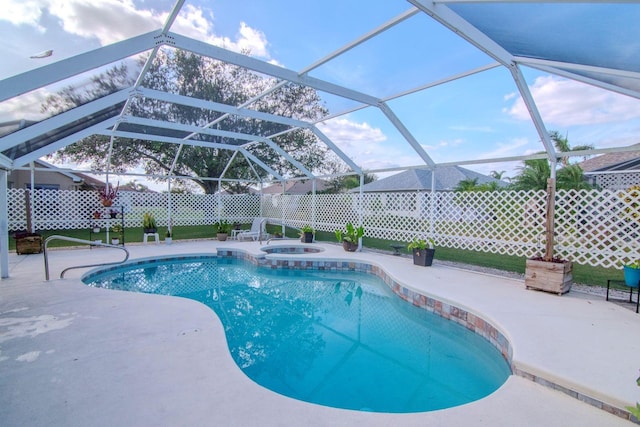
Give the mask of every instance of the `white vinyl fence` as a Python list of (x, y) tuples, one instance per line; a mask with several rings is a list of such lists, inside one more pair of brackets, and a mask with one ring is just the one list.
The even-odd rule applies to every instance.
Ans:
[[(499, 191), (495, 192), (446, 192), (434, 194), (418, 192), (318, 195), (200, 195), (172, 194), (171, 199), (173, 225), (198, 225), (211, 224), (221, 218), (231, 221), (250, 222), (254, 217), (261, 216), (298, 228), (308, 223), (318, 230), (332, 232), (350, 222), (364, 225), (366, 237), (403, 241), (408, 241), (415, 237), (433, 236), (438, 246), (526, 257), (541, 255), (544, 247), (545, 192)], [(556, 255), (579, 264), (620, 268), (623, 262), (640, 258), (640, 192), (599, 190), (560, 191), (556, 195)], [(93, 211), (101, 208), (96, 192), (36, 190), (33, 195), (33, 228), (37, 230), (91, 228)], [(124, 208), (126, 227), (141, 227), (143, 212), (153, 212), (160, 226), (167, 226), (169, 195), (154, 193), (120, 192), (115, 204)], [(28, 191), (12, 188), (9, 192), (9, 230), (26, 229)]]

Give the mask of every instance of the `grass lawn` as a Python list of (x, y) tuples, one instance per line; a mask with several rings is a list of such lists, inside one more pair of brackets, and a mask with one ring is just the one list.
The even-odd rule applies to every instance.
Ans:
[[(435, 258), (440, 260), (453, 261), (525, 274), (525, 258), (474, 251), (438, 247), (435, 254)], [(574, 264), (573, 269), (574, 282), (589, 285), (606, 286), (607, 279), (623, 279), (623, 271), (611, 268), (594, 267)], [(173, 240), (215, 238), (214, 226), (173, 226)], [(390, 244), (406, 244), (406, 242), (401, 242), (370, 238), (364, 237), (363, 242), (364, 247), (391, 252)], [(41, 233), (44, 238), (56, 234), (83, 239), (89, 239), (89, 229), (76, 229), (74, 230), (48, 230)], [(143, 235), (141, 227), (126, 228), (124, 233), (125, 243), (142, 242)], [(317, 241), (336, 242), (335, 235), (329, 232), (319, 231), (315, 233)], [(52, 241), (48, 247), (56, 247), (75, 246), (78, 244), (62, 241)], [(267, 225), (267, 231), (272, 234), (281, 230), (280, 226)], [(286, 229), (286, 237), (297, 237), (299, 231), (292, 229)], [(159, 227), (158, 231), (163, 241), (166, 231), (166, 227)], [(9, 238), (9, 250), (15, 250), (15, 239)], [(243, 228), (249, 228), (249, 224), (245, 224)], [(103, 231), (101, 238), (105, 239)]]

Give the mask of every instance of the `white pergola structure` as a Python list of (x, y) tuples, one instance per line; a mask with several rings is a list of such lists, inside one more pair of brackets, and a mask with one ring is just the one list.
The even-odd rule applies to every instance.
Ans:
[[(253, 168), (263, 169), (274, 180), (292, 179), (281, 175), (251, 152), (252, 144), (258, 142), (267, 145), (296, 168), (303, 179), (315, 179), (319, 177), (274, 142), (276, 136), (298, 129), (307, 129), (329, 148), (356, 174), (386, 172), (407, 167), (365, 171), (317, 127), (319, 123), (367, 108), (380, 110), (383, 119), (393, 126), (415, 153), (416, 164), (410, 167), (434, 169), (440, 166), (504, 162), (543, 157), (550, 161), (553, 179), (556, 164), (562, 156), (581, 156), (613, 151), (635, 150), (630, 146), (566, 153), (557, 153), (523, 74), (523, 66), (589, 84), (635, 98), (640, 98), (640, 25), (625, 27), (622, 39), (617, 32), (615, 45), (608, 39), (601, 43), (576, 43), (576, 39), (595, 34), (595, 40), (634, 16), (640, 17), (640, 0), (601, 1), (549, 0), (545, 1), (459, 0), (408, 0), (406, 10), (300, 70), (291, 69), (172, 32), (172, 28), (186, 0), (178, 0), (160, 29), (106, 46), (0, 81), (0, 102), (8, 102), (36, 90), (141, 54), (149, 55), (133, 85), (0, 137), (0, 268), (2, 277), (8, 277), (7, 172), (92, 135), (105, 135), (114, 138), (147, 140), (170, 144), (203, 146), (234, 151), (231, 162), (240, 154)], [(502, 67), (508, 70), (525, 104), (539, 136), (544, 154), (486, 159), (467, 159), (437, 164), (398, 114), (389, 105), (390, 101), (492, 69)], [(487, 59), (486, 64), (385, 97), (376, 96), (313, 76), (313, 71), (354, 49), (417, 18), (433, 19), (484, 53)], [(160, 48), (179, 49), (241, 67), (272, 78), (274, 83), (270, 89), (240, 105), (227, 105), (147, 88), (141, 84)], [(279, 87), (290, 83), (310, 87), (317, 91), (348, 100), (352, 106), (344, 111), (335, 112), (314, 122), (259, 112), (250, 108), (253, 103)], [(214, 111), (222, 115), (204, 127), (130, 115), (127, 107), (136, 97)], [(280, 124), (288, 129), (276, 135), (251, 135), (216, 127), (219, 122), (229, 115)], [(601, 16), (603, 22), (571, 22), (573, 10), (578, 21), (585, 14)], [(532, 28), (524, 23), (534, 10), (542, 13), (534, 21), (547, 25)], [(581, 32), (559, 37), (563, 21), (570, 32), (583, 25)], [(229, 143), (208, 143), (206, 135), (229, 139)], [(181, 148), (178, 148), (171, 170), (164, 176), (170, 183)], [(170, 136), (161, 130), (182, 132), (183, 137)], [(222, 176), (208, 179), (231, 180), (235, 178), (226, 176)], [(554, 27), (558, 30), (549, 36), (549, 30)], [(260, 175), (256, 173), (256, 182), (262, 182)]]

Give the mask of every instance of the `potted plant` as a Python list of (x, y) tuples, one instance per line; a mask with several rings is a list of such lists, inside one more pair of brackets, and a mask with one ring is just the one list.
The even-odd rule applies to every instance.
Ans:
[(231, 225), (225, 220), (221, 220), (214, 224), (215, 231), (216, 229), (217, 239), (220, 241), (226, 241), (228, 237), (228, 235), (231, 229)]
[(110, 218), (115, 219), (117, 216), (118, 211), (114, 209), (110, 209), (109, 212)]
[(640, 260), (637, 260), (625, 265), (624, 265), (623, 269), (624, 273), (624, 278), (627, 286), (632, 287), (638, 287), (640, 280)]
[(336, 230), (335, 235), (338, 242), (342, 242), (344, 250), (352, 252), (357, 250), (358, 246), (358, 240), (364, 236), (364, 227), (362, 226), (356, 227), (350, 222), (345, 225), (345, 230)]
[(408, 249), (412, 251), (413, 255), (413, 264), (421, 266), (431, 266), (432, 264), (435, 252), (435, 241), (431, 238), (426, 239), (428, 240), (415, 238), (408, 244)]
[(146, 212), (143, 216), (143, 225), (144, 233), (147, 234), (152, 234), (157, 233), (157, 228), (156, 221), (152, 213)]
[(95, 233), (93, 234), (100, 233), (101, 229), (102, 228), (98, 225), (96, 223), (93, 227), (92, 232)]
[(171, 244), (172, 242), (172, 232), (171, 228), (168, 228), (166, 232), (165, 241), (166, 244)]
[(118, 194), (119, 186), (119, 182), (115, 189), (107, 183), (104, 188), (98, 191), (101, 202), (103, 206), (108, 207), (112, 206), (114, 201)]
[(101, 212), (97, 210), (93, 212), (93, 218), (96, 219), (101, 219)]
[(111, 242), (114, 246), (119, 244), (121, 235), (123, 231), (122, 225), (117, 223), (113, 225), (112, 224), (111, 231), (112, 233)]
[(304, 243), (311, 243), (313, 242), (314, 234), (314, 230), (309, 224), (305, 225), (301, 228), (301, 241)]

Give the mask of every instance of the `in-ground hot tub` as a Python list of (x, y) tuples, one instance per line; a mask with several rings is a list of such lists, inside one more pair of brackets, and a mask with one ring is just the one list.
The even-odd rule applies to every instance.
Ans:
[(288, 244), (286, 245), (276, 245), (269, 247), (263, 247), (260, 249), (268, 254), (302, 254), (319, 253), (324, 251), (324, 248), (314, 246), (298, 244), (300, 245)]

